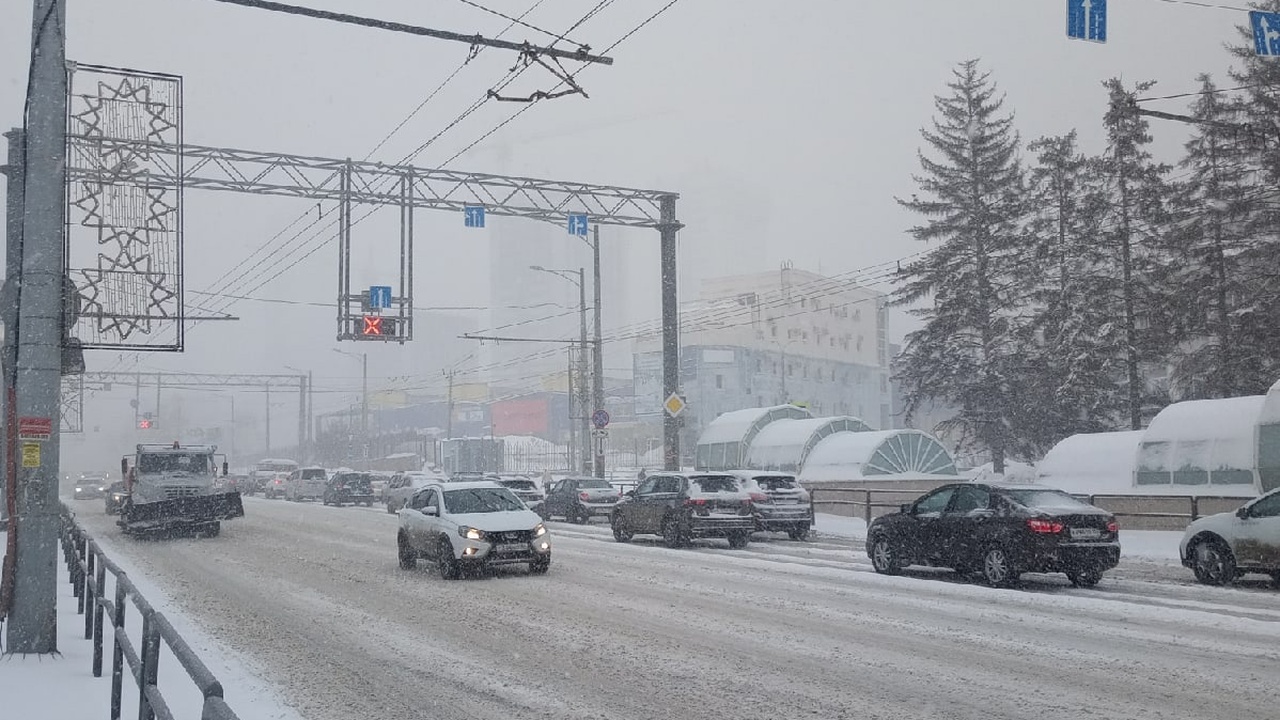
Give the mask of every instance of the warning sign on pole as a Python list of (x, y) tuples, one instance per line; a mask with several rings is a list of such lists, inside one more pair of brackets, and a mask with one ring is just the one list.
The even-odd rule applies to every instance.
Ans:
[(23, 440), (31, 440), (44, 441), (51, 439), (52, 429), (52, 419), (45, 417), (20, 417), (18, 421), (19, 438)]
[(24, 443), (21, 450), (22, 464), (23, 468), (37, 468), (41, 466), (41, 446), (36, 443)]

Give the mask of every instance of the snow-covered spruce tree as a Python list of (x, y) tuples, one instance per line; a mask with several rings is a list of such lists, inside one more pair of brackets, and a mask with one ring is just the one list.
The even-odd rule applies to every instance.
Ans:
[(1023, 213), (1023, 176), (1018, 156), (1019, 140), (1011, 115), (1002, 113), (1003, 98), (976, 60), (959, 64), (948, 84), (949, 94), (934, 98), (937, 111), (931, 128), (920, 131), (931, 152), (919, 152), (922, 172), (914, 177), (921, 193), (899, 203), (924, 217), (924, 222), (909, 230), (917, 240), (937, 245), (934, 250), (899, 269), (893, 304), (904, 305), (925, 304), (908, 311), (924, 320), (923, 328), (909, 334), (898, 362), (898, 377), (904, 390), (907, 417), (932, 400), (957, 408), (957, 414), (943, 429), (957, 429), (964, 438), (991, 452), (995, 472), (1003, 472), (1005, 456), (1013, 441), (1018, 374), (1024, 370), (1017, 333), (1021, 286), (1017, 278), (1022, 236), (1019, 220)]
[(1258, 169), (1250, 164), (1255, 140), (1241, 128), (1243, 109), (1241, 104), (1223, 95), (1207, 75), (1201, 75), (1201, 92), (1190, 109), (1196, 122), (1180, 166), (1188, 174), (1174, 196), (1169, 244), (1174, 253), (1172, 306), (1186, 335), (1173, 353), (1173, 390), (1182, 398), (1227, 397), (1265, 392), (1270, 382), (1249, 377), (1239, 358), (1268, 348), (1255, 346), (1258, 339), (1240, 331), (1238, 311), (1254, 302), (1247, 287), (1254, 278), (1246, 265), (1256, 247), (1258, 226), (1252, 220), (1259, 211)]
[(1142, 429), (1144, 421), (1145, 387), (1142, 375), (1142, 364), (1166, 357), (1177, 335), (1170, 325), (1166, 294), (1170, 266), (1163, 243), (1166, 217), (1165, 204), (1169, 191), (1164, 179), (1170, 168), (1154, 161), (1149, 150), (1151, 139), (1147, 120), (1136, 112), (1136, 96), (1154, 87), (1154, 82), (1140, 82), (1130, 91), (1119, 78), (1103, 82), (1109, 94), (1109, 104), (1103, 120), (1108, 139), (1107, 149), (1097, 162), (1097, 171), (1107, 185), (1108, 222), (1099, 238), (1113, 253), (1115, 271), (1110, 288), (1110, 296), (1118, 299), (1119, 312), (1113, 320), (1121, 324), (1128, 424), (1130, 429)]
[(1026, 416), (1019, 422), (1027, 455), (1039, 456), (1061, 439), (1075, 433), (1113, 430), (1124, 404), (1123, 338), (1121, 324), (1114, 322), (1119, 306), (1112, 301), (1112, 257), (1097, 239), (1105, 222), (1106, 194), (1094, 171), (1094, 163), (1078, 151), (1074, 130), (1066, 135), (1039, 139), (1027, 147), (1036, 155), (1029, 173), (1027, 232), (1034, 261), (1028, 263), (1023, 274), (1026, 281), (1029, 322), (1024, 328), (1029, 369), (1025, 376)]

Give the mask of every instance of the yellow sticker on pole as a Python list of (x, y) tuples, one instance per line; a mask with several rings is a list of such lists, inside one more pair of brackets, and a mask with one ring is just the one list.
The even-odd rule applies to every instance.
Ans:
[(22, 466), (25, 468), (37, 468), (41, 466), (41, 446), (36, 443), (24, 443), (22, 447)]

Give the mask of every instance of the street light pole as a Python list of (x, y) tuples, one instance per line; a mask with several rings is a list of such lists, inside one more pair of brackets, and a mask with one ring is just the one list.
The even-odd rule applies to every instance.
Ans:
[[(602, 337), (601, 298), (601, 271), (599, 226), (593, 223), (593, 227), (594, 303), (594, 345), (592, 349), (593, 367), (592, 374), (593, 412), (605, 409)], [(604, 442), (594, 443), (594, 477), (604, 478), (605, 474)]]
[(579, 399), (581, 432), (583, 440), (583, 450), (581, 463), (579, 467), (582, 472), (586, 472), (591, 454), (591, 444), (590, 416), (587, 381), (588, 375), (588, 353), (585, 272), (584, 267), (577, 270), (580, 299), (580, 332), (579, 355)]

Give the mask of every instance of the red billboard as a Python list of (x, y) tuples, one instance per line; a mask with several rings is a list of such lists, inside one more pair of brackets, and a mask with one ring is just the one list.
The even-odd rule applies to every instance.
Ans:
[(544, 395), (497, 401), (491, 405), (491, 419), (494, 436), (506, 436), (510, 435), (533, 436), (549, 439), (550, 427), (550, 405), (548, 397)]

